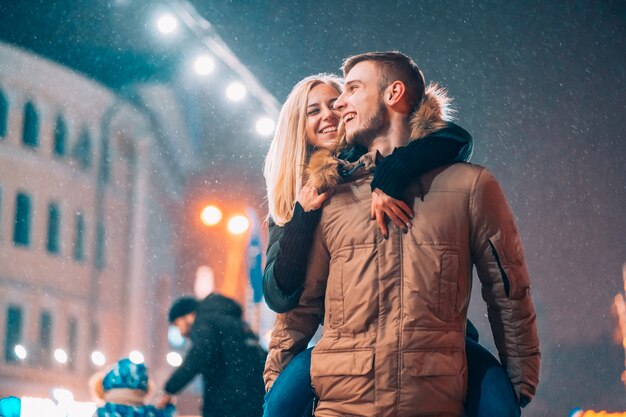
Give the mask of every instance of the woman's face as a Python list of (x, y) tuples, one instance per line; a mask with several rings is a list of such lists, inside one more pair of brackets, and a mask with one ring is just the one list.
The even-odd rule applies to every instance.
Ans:
[(310, 145), (321, 148), (328, 148), (336, 145), (337, 133), (337, 128), (340, 118), (339, 113), (333, 109), (334, 102), (339, 97), (340, 93), (333, 87), (324, 83), (320, 83), (311, 89), (308, 95), (306, 114), (306, 128), (307, 140)]

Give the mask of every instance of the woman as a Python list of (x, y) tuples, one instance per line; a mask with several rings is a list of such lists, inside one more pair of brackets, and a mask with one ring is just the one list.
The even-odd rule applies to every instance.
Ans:
[[(267, 156), (264, 173), (267, 182), (269, 214), (269, 240), (263, 284), (266, 301), (273, 310), (280, 313), (288, 311), (297, 305), (302, 291), (313, 234), (321, 215), (321, 206), (333, 190), (328, 190), (319, 194), (315, 187), (306, 183), (306, 167), (312, 153), (318, 148), (336, 150), (338, 143), (339, 117), (332, 107), (341, 90), (340, 79), (330, 75), (321, 74), (305, 78), (295, 86), (281, 109), (276, 133)], [(399, 228), (406, 230), (411, 226), (412, 210), (402, 200), (402, 192), (408, 183), (436, 167), (469, 159), (472, 149), (472, 138), (465, 130), (446, 120), (446, 110), (449, 104), (444, 92), (432, 84), (426, 91), (425, 103), (412, 117), (412, 123), (416, 123), (419, 132), (407, 146), (398, 149), (377, 164), (372, 183), (372, 219), (376, 220), (382, 235), (387, 236), (386, 216)], [(468, 321), (468, 334), (474, 338), (467, 341), (468, 370), (468, 394), (466, 410), (470, 416), (507, 415), (519, 415), (519, 409), (508, 377), (496, 359), (476, 342), (478, 337), (474, 327)], [(289, 363), (266, 396), (265, 416), (290, 416), (299, 417), (306, 413), (310, 414), (310, 404), (313, 398), (309, 377), (310, 349), (299, 354)], [(367, 150), (356, 147), (340, 152), (339, 158), (353, 162)]]

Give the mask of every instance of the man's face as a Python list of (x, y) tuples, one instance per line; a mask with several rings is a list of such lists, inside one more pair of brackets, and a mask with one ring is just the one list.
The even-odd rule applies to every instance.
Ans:
[(374, 139), (388, 128), (387, 110), (383, 100), (382, 94), (379, 89), (379, 81), (380, 75), (376, 64), (371, 61), (362, 61), (354, 66), (345, 77), (344, 91), (336, 101), (334, 107), (339, 110), (345, 125), (347, 143), (353, 144), (357, 143), (369, 147)]
[(195, 318), (195, 313), (189, 313), (189, 314), (179, 317), (175, 319), (173, 324), (177, 327), (181, 335), (185, 337), (189, 337)]

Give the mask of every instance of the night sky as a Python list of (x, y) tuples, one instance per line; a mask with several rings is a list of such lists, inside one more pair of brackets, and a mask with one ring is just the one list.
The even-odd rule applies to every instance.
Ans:
[[(429, 81), (439, 82), (449, 90), (458, 110), (458, 123), (474, 135), (475, 151), (471, 162), (487, 166), (500, 180), (517, 219), (526, 252), (542, 340), (542, 379), (536, 399), (524, 414), (528, 416), (565, 415), (573, 406), (626, 411), (626, 393), (620, 379), (625, 357), (620, 344), (613, 339), (617, 321), (611, 313), (612, 298), (623, 289), (622, 266), (626, 261), (626, 129), (622, 126), (626, 118), (626, 1), (517, 1), (465, 2), (295, 1), (288, 2), (196, 0), (192, 3), (268, 90), (282, 103), (296, 81), (316, 72), (337, 72), (344, 57), (365, 51), (397, 49), (413, 57)], [(49, 27), (36, 38), (17, 18), (8, 23), (6, 16), (28, 15), (38, 2), (22, 2), (21, 6), (0, 5), (0, 17), (9, 24), (0, 29), (0, 37), (74, 67), (114, 88), (142, 77), (167, 80), (177, 56), (171, 45), (162, 45), (143, 34), (146, 24), (124, 22), (126, 8), (139, 4), (147, 11), (148, 2), (100, 1), (88, 11), (80, 1), (53, 8), (40, 4), (49, 14), (34, 13), (42, 19), (53, 13), (65, 26)], [(493, 346), (481, 301), (476, 291), (470, 316), (478, 325), (485, 345)], [(60, 46), (68, 32), (74, 49)], [(94, 27), (102, 33), (87, 39)], [(138, 35), (135, 43), (128, 34)]]

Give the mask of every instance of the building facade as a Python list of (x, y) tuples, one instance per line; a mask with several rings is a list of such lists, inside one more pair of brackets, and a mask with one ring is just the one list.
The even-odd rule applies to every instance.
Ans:
[(158, 116), (68, 69), (7, 45), (0, 44), (0, 341), (0, 397), (11, 395), (48, 397), (52, 388), (59, 387), (70, 389), (78, 400), (88, 400), (87, 379), (100, 368), (91, 361), (92, 352), (102, 352), (108, 364), (135, 350), (142, 353), (153, 375), (166, 375), (170, 370), (165, 360), (168, 347), (165, 335), (167, 310), (171, 298), (178, 290), (176, 283), (176, 228), (191, 151), (185, 140), (185, 130), (177, 115), (171, 94), (161, 86), (144, 86), (142, 95), (158, 97), (162, 109), (169, 101), (171, 109)]

